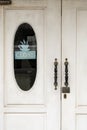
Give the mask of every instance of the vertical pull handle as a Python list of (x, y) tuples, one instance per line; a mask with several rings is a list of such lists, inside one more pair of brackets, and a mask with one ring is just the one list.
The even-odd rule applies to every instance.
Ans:
[(9, 5), (13, 2), (11, 0), (0, 0), (0, 5)]
[(57, 58), (55, 58), (54, 65), (54, 84), (55, 88), (53, 89), (57, 90), (58, 82), (58, 75), (57, 77), (58, 73), (58, 63)]
[(67, 88), (68, 86), (68, 59), (66, 57), (65, 61), (64, 66), (65, 64), (65, 83), (64, 83)]
[(68, 60), (66, 57), (64, 64), (65, 66), (65, 82), (64, 83), (65, 87), (62, 87), (62, 93), (64, 93), (64, 98), (68, 97), (67, 96), (67, 95), (65, 94), (70, 93), (70, 89), (68, 81), (69, 77), (68, 72), (68, 63), (69, 65)]

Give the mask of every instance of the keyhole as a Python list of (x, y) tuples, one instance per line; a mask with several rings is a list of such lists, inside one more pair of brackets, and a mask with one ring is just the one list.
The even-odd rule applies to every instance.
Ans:
[(64, 99), (68, 98), (67, 97), (67, 94), (64, 94)]

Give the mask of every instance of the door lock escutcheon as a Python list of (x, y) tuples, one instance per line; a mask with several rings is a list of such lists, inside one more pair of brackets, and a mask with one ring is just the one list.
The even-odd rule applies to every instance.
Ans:
[(70, 93), (70, 87), (62, 87), (62, 93)]

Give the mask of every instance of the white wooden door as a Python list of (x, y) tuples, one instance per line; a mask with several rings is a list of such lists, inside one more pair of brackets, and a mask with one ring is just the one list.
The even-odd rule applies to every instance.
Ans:
[[(86, 0), (42, 0), (25, 0), (27, 1), (19, 0), (13, 0), (12, 5), (4, 6), (0, 6), (0, 130), (20, 130), (18, 129), (25, 130), (23, 129), (30, 130), (28, 129), (34, 130), (38, 129), (39, 130), (54, 130), (52, 129), (59, 130), (83, 130), (81, 129), (87, 130), (87, 95), (86, 93), (87, 89), (86, 84), (87, 86), (87, 79), (86, 81), (87, 73), (86, 69), (87, 59), (86, 57), (87, 49), (87, 4)], [(14, 41), (16, 32), (19, 26), (24, 23), (27, 23), (31, 25), (36, 35), (37, 43), (37, 73), (34, 85), (29, 91), (25, 91), (21, 90), (17, 83), (15, 79), (14, 72)], [(65, 100), (64, 94), (60, 93), (63, 86), (64, 88), (65, 76), (65, 65), (64, 67), (65, 58), (67, 58), (69, 63), (68, 68), (68, 72), (70, 92)], [(58, 61), (58, 89), (54, 91), (54, 63), (56, 57)], [(61, 19), (61, 6), (62, 8), (62, 22)], [(60, 5), (62, 1), (62, 6)]]
[(69, 73), (68, 71), (69, 79), (69, 86), (71, 90), (70, 89), (70, 94), (67, 95), (67, 99), (64, 99), (62, 93), (62, 130), (87, 130), (87, 1), (85, 0), (63, 0), (62, 3), (62, 69), (63, 67), (62, 76), (62, 86), (64, 86), (64, 64), (65, 58), (68, 58), (69, 66), (68, 65)]
[[(12, 4), (10, 5), (0, 6), (0, 130), (51, 130), (55, 129), (56, 130), (60, 130), (60, 98), (61, 70), (60, 64), (61, 58), (60, 59), (61, 51), (61, 29), (60, 24), (61, 26), (60, 7), (60, 1), (54, 0), (46, 0), (48, 1), (42, 0), (12, 0)], [(15, 78), (14, 67), (14, 49), (15, 35), (19, 26), (23, 24), (24, 23), (30, 24), (33, 29), (36, 35), (37, 47), (37, 73), (35, 81), (31, 89), (27, 91), (23, 91), (19, 86)], [(59, 63), (58, 66), (58, 75), (60, 75), (58, 78), (58, 88), (55, 92), (54, 87), (54, 62), (55, 58), (57, 58)], [(22, 45), (21, 50), (26, 49)], [(26, 39), (21, 39), (24, 40)], [(23, 42), (22, 40), (21, 43)], [(29, 49), (28, 47), (27, 50)]]

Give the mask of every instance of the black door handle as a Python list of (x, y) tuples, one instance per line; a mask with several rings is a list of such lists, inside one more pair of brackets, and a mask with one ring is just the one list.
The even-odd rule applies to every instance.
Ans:
[(57, 90), (58, 82), (58, 63), (57, 58), (55, 58), (54, 65), (54, 84), (55, 88), (53, 89)]
[(68, 93), (70, 93), (70, 89), (68, 80), (69, 78), (68, 72), (68, 68), (69, 62), (68, 64), (68, 59), (66, 58), (64, 63), (65, 67), (65, 82), (64, 83), (65, 87), (62, 87), (62, 93), (64, 93), (64, 98), (68, 97), (65, 95)]

